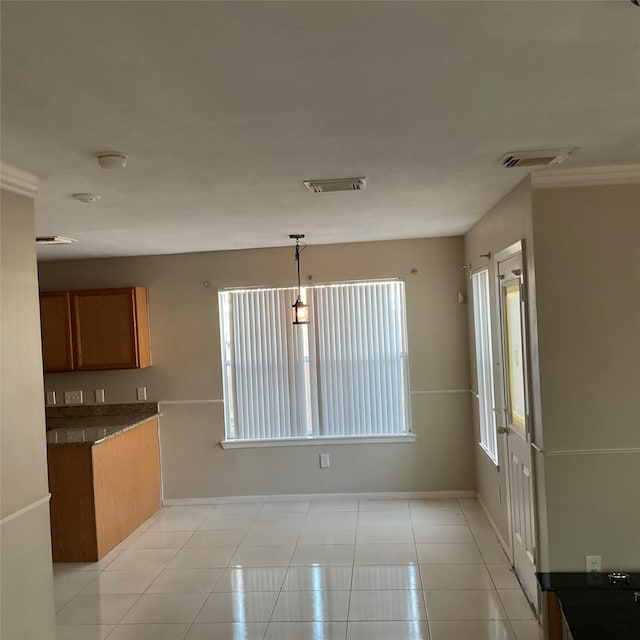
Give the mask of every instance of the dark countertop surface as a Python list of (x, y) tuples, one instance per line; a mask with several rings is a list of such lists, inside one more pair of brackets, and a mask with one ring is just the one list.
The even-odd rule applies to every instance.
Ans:
[(538, 573), (537, 578), (542, 591), (577, 590), (593, 589), (598, 590), (620, 591), (622, 589), (627, 589), (640, 590), (640, 573), (626, 572), (629, 577), (629, 585), (613, 585), (609, 583), (608, 572), (606, 573)]
[(607, 573), (588, 574), (584, 573), (538, 573), (538, 581), (543, 591), (554, 591), (560, 603), (563, 614), (575, 640), (640, 640), (640, 605), (634, 601), (634, 594), (640, 591), (640, 573), (629, 573), (629, 584), (610, 584)]
[(59, 407), (46, 407), (47, 442), (49, 446), (89, 446), (118, 435), (143, 423), (159, 415), (157, 403), (148, 402), (114, 405), (90, 405)]

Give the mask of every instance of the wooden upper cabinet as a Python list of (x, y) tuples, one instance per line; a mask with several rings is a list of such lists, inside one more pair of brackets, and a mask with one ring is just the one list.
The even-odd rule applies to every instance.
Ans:
[(146, 290), (141, 287), (70, 292), (74, 340), (75, 370), (93, 370), (137, 368), (150, 366), (149, 334)]
[(68, 371), (73, 369), (74, 362), (73, 357), (70, 300), (69, 291), (44, 293), (40, 295), (41, 330), (44, 372)]
[[(46, 293), (40, 295), (42, 300), (55, 296), (66, 296), (70, 321), (71, 366), (64, 368), (51, 368), (45, 357), (45, 372), (77, 370), (101, 370), (149, 367), (151, 363), (146, 289), (142, 287)], [(49, 342), (56, 343), (60, 338), (53, 338), (53, 331), (45, 332), (45, 322), (43, 317), (43, 352), (47, 353)]]

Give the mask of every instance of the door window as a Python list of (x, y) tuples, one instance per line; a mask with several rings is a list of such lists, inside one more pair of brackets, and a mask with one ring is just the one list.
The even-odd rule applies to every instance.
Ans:
[(522, 335), (520, 282), (516, 281), (506, 285), (503, 289), (504, 302), (503, 307), (505, 316), (506, 350), (508, 417), (510, 425), (524, 431), (526, 410), (525, 405), (525, 386)]

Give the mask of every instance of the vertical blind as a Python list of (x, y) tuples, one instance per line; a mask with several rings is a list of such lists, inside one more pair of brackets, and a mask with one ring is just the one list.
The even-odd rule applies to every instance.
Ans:
[(306, 408), (302, 335), (290, 323), (290, 309), (294, 302), (294, 290), (263, 289), (238, 291), (228, 295), (226, 304), (227, 322), (225, 339), (227, 355), (225, 359), (225, 386), (231, 393), (229, 411), (233, 419), (230, 425), (231, 437), (237, 439), (257, 439), (306, 436)]
[(492, 365), (493, 359), (492, 349), (489, 276), (489, 271), (485, 269), (472, 274), (472, 286), (476, 365), (478, 399), (479, 403), (480, 444), (496, 464), (498, 464), (496, 431), (493, 369)]
[(224, 382), (226, 436), (227, 440), (253, 440), (282, 438), (399, 435), (410, 432), (410, 417), (404, 282), (394, 280), (337, 284), (304, 288), (303, 295), (311, 305), (313, 315), (311, 325), (294, 326), (291, 322), (291, 309), (297, 293), (297, 289), (256, 289), (223, 291), (219, 293)]
[(320, 415), (320, 436), (402, 434), (405, 430), (406, 416), (406, 348), (404, 290), (402, 281), (346, 284), (318, 287), (313, 291), (312, 304), (317, 343), (317, 362)]

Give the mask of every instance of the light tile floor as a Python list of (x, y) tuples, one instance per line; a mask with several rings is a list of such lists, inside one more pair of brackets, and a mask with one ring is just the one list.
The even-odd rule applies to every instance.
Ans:
[(54, 564), (58, 640), (537, 640), (541, 638), (539, 627), (487, 519), (475, 500), (342, 500), (221, 504), (208, 506), (164, 507), (97, 564)]

